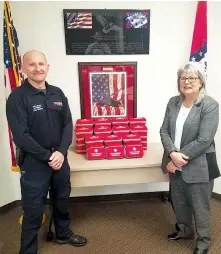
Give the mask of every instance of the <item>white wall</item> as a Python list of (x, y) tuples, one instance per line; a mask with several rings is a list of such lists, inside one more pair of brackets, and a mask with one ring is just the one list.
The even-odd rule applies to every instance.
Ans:
[[(68, 96), (74, 120), (80, 117), (80, 104), (77, 65), (78, 61), (138, 61), (138, 115), (147, 117), (149, 132), (149, 142), (161, 141), (158, 132), (164, 113), (165, 105), (169, 97), (176, 92), (176, 70), (180, 63), (188, 59), (190, 48), (196, 4), (195, 2), (165, 3), (152, 2), (144, 3), (124, 3), (96, 2), (81, 3), (75, 2), (12, 2), (12, 8), (14, 20), (20, 39), (20, 50), (22, 54), (29, 49), (38, 49), (42, 51), (47, 55), (49, 63), (51, 67), (48, 77), (48, 81), (61, 87)], [(89, 8), (151, 8), (150, 47), (150, 55), (102, 56), (67, 56), (65, 52), (65, 45), (63, 16), (62, 12), (64, 8), (83, 8), (86, 6)], [(160, 107), (157, 106), (153, 112), (153, 104), (159, 105), (160, 102)]]
[[(221, 40), (221, 32), (217, 24), (221, 22), (221, 2), (209, 2), (208, 7), (208, 82), (207, 87), (208, 93), (216, 99), (220, 104), (220, 122), (218, 130), (216, 136), (215, 140), (216, 144), (217, 158), (220, 169), (221, 169), (221, 101), (220, 70), (221, 48), (220, 50)], [(221, 194), (221, 177), (215, 181), (214, 192)]]
[[(138, 61), (137, 91), (138, 101), (138, 116), (146, 116), (149, 130), (149, 142), (160, 142), (159, 130), (164, 114), (166, 103), (171, 96), (177, 93), (176, 88), (176, 72), (179, 65), (188, 60), (189, 56), (197, 1), (187, 2), (163, 2), (151, 1), (135, 2), (115, 1), (111, 3), (107, 1), (97, 2), (96, 1), (82, 2), (72, 1), (74, 2), (11, 2), (12, 13), (20, 42), (20, 53), (22, 54), (31, 49), (37, 49), (44, 52), (47, 56), (51, 68), (48, 77), (49, 83), (59, 86), (68, 96), (73, 117), (73, 121), (80, 117), (80, 104), (77, 63), (85, 61)], [(146, 8), (151, 9), (150, 32), (150, 55), (107, 56), (67, 56), (65, 52), (65, 40), (64, 36), (63, 9), (67, 8), (79, 8), (141, 9)], [(209, 92), (213, 92), (214, 97), (221, 102), (221, 97), (217, 98), (218, 94), (217, 74), (219, 57), (217, 56), (221, 43), (221, 38), (218, 37), (221, 20), (221, 3), (217, 2), (208, 2), (209, 17), (208, 21), (209, 31), (209, 50), (208, 54), (209, 58), (209, 78), (208, 82)], [(82, 189), (73, 190), (72, 195), (102, 194), (162, 190), (167, 190), (168, 186), (163, 184), (143, 185)], [(216, 192), (221, 193), (221, 188), (219, 187), (218, 180), (215, 189)], [(218, 158), (221, 153), (219, 146), (218, 149)], [(217, 139), (217, 146), (221, 144)]]

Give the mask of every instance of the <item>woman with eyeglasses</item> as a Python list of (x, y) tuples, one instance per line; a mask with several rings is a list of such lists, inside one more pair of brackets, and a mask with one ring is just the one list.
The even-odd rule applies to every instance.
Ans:
[(160, 130), (161, 139), (164, 149), (164, 153), (161, 166), (164, 173), (169, 172), (172, 200), (179, 231), (168, 235), (169, 240), (194, 239), (193, 220), (194, 216), (197, 236), (196, 247), (193, 254), (203, 254), (207, 253), (211, 242), (210, 231), (210, 200), (213, 187), (213, 179), (219, 177), (220, 173), (217, 164), (215, 150), (214, 137), (218, 128), (219, 118), (219, 105), (217, 101), (211, 97), (206, 95), (204, 69), (200, 63), (193, 62), (189, 62), (179, 68), (177, 74), (177, 84), (180, 95), (171, 98), (168, 102), (165, 115), (162, 126)]

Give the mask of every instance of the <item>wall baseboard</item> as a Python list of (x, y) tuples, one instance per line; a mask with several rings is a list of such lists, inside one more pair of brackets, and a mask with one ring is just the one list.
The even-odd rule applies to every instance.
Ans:
[[(168, 193), (166, 192), (148, 192), (144, 193), (135, 193), (123, 194), (103, 195), (90, 196), (70, 197), (69, 200), (69, 204), (86, 203), (90, 203), (109, 202), (128, 201), (132, 201), (150, 199), (154, 199), (159, 198), (166, 202), (168, 199)], [(21, 200), (17, 200), (10, 203), (1, 207), (0, 208), (0, 214), (1, 214), (5, 213), (14, 208), (21, 206)], [(49, 197), (46, 201), (46, 205), (50, 205), (50, 200)]]
[(218, 201), (221, 201), (221, 194), (215, 193), (213, 191), (212, 196), (212, 198)]
[(7, 204), (1, 207), (0, 208), (0, 214), (6, 213), (10, 210), (15, 208), (21, 205), (21, 201), (14, 201), (12, 202)]
[[(154, 199), (159, 199), (163, 202), (167, 202), (169, 198), (169, 196), (168, 192), (148, 192), (144, 193), (138, 193), (120, 194), (108, 195), (90, 196), (74, 197), (70, 197), (69, 200), (70, 206), (71, 204), (82, 203), (91, 203), (110, 202), (131, 201), (143, 200)], [(1, 214), (5, 213), (14, 208), (21, 206), (21, 202), (22, 201), (18, 200), (10, 203), (1, 207), (0, 208), (0, 214)], [(213, 193), (212, 192), (212, 197), (214, 200), (221, 201), (221, 194)], [(50, 205), (50, 200), (48, 199), (47, 198), (46, 205)]]
[(153, 199), (160, 198), (163, 200), (167, 198), (167, 192), (148, 192), (144, 193), (133, 193), (123, 194), (103, 195), (90, 196), (78, 197), (71, 197), (70, 199), (70, 203), (90, 203), (105, 202), (109, 202), (128, 201), (133, 201), (140, 200)]

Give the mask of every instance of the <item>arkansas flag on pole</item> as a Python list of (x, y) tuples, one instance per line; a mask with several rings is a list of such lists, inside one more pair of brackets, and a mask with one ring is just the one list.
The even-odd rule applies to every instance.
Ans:
[[(4, 44), (4, 64), (5, 68), (4, 73), (5, 86), (6, 96), (6, 100), (11, 92), (17, 87), (20, 86), (22, 81), (23, 81), (23, 77), (21, 71), (21, 58), (19, 54), (18, 49), (19, 44), (16, 31), (14, 25), (13, 26), (13, 21), (11, 16), (10, 5), (8, 1), (4, 1), (4, 28), (3, 32)], [(12, 171), (19, 172), (20, 170), (16, 163), (16, 159), (15, 146), (13, 142), (12, 135), (10, 129), (8, 127), (10, 145), (11, 153), (12, 167)]]
[(205, 70), (205, 75), (207, 71), (207, 1), (198, 1), (197, 9), (196, 14), (194, 30), (193, 35), (191, 51), (190, 57), (190, 61), (193, 61), (200, 62), (205, 65), (204, 66)]

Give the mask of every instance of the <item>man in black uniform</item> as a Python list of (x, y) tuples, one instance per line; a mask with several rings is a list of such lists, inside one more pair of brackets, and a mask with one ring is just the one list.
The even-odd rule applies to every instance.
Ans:
[(26, 82), (11, 93), (6, 104), (6, 113), (16, 146), (21, 150), (22, 158), (19, 164), (21, 171), (21, 179), (20, 179), (22, 199), (22, 206), (24, 213), (23, 218), (21, 240), (20, 254), (36, 254), (38, 249), (37, 238), (38, 231), (41, 225), (45, 202), (50, 186), (51, 190), (54, 223), (57, 243), (67, 243), (76, 246), (81, 246), (85, 245), (87, 241), (85, 237), (75, 235), (69, 228), (70, 221), (68, 210), (68, 200), (71, 188), (70, 181), (70, 168), (67, 159), (67, 151), (72, 141), (72, 133), (73, 129), (72, 118), (67, 99), (61, 89), (57, 87), (49, 85), (45, 80), (49, 69), (45, 55), (40, 52), (32, 50), (26, 53), (23, 58), (23, 71), (27, 76)]

